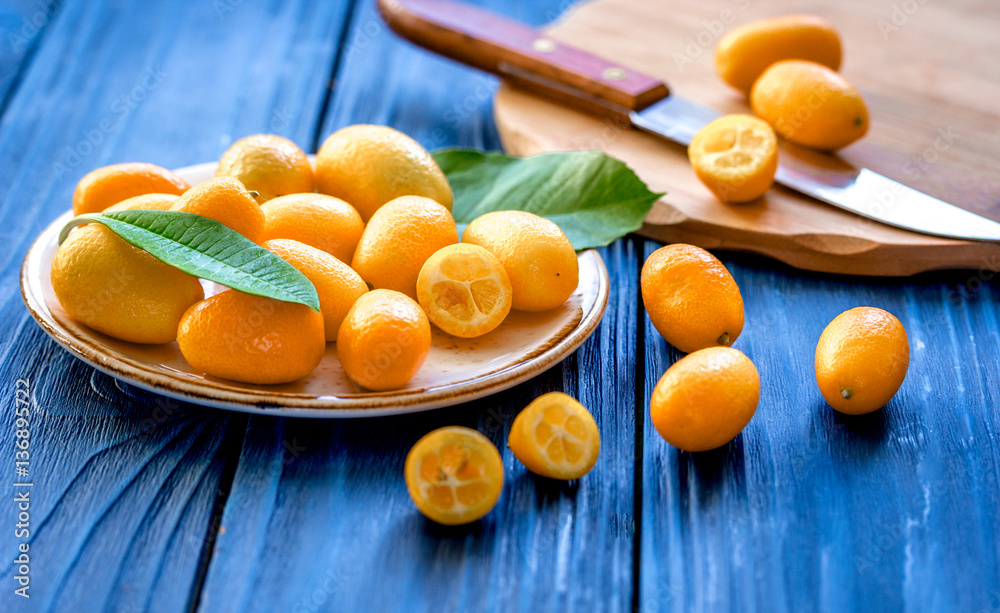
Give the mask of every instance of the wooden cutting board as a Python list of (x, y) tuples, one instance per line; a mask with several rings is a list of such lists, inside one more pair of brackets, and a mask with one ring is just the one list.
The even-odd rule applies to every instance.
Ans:
[[(715, 76), (713, 49), (720, 36), (737, 25), (763, 17), (798, 12), (821, 14), (839, 28), (845, 48), (841, 73), (863, 92), (870, 109), (872, 127), (865, 139), (841, 151), (841, 159), (869, 169), (1000, 222), (1000, 40), (996, 30), (1000, 9), (992, 0), (928, 3), (922, 0), (870, 3), (854, 0), (832, 3), (795, 0), (755, 3), (748, 0), (705, 0), (698, 2), (597, 0), (572, 7), (548, 32), (551, 37), (663, 79), (674, 93), (725, 112), (750, 112), (746, 99)], [(803, 269), (864, 275), (901, 276), (934, 269), (961, 268), (1000, 272), (1000, 245), (942, 239), (896, 229), (864, 219), (780, 187), (773, 188), (762, 200), (741, 206), (719, 203), (693, 175), (683, 147), (550, 102), (503, 84), (495, 99), (495, 117), (505, 149), (515, 155), (599, 148), (628, 163), (654, 190), (667, 192), (650, 213), (640, 234), (667, 242), (686, 242), (709, 248), (740, 250), (764, 254)]]

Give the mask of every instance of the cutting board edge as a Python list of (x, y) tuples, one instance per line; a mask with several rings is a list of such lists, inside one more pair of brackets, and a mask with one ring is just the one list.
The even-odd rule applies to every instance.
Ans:
[[(773, 241), (766, 245), (756, 242), (750, 244), (741, 239), (739, 231), (727, 232), (720, 236), (718, 231), (700, 222), (652, 226), (645, 224), (636, 234), (642, 237), (666, 243), (688, 243), (707, 249), (749, 253), (769, 257), (794, 268), (816, 272), (849, 276), (894, 277), (907, 277), (926, 272), (953, 270), (980, 271), (991, 275), (1000, 273), (1000, 244), (954, 241), (948, 245), (941, 245), (929, 251), (935, 255), (918, 258), (912, 257), (912, 246), (873, 243), (871, 248), (848, 254), (826, 252), (810, 248), (808, 237), (789, 235), (775, 235)], [(940, 257), (942, 249), (951, 252), (943, 265)], [(848, 237), (832, 234), (828, 238), (837, 240)]]
[[(637, 235), (664, 242), (684, 242), (704, 248), (743, 252), (766, 256), (798, 269), (826, 273), (879, 277), (906, 277), (925, 272), (949, 270), (976, 270), (1000, 273), (1000, 244), (956, 240), (913, 234), (927, 244), (887, 243), (867, 240), (859, 241), (857, 237), (841, 233), (778, 234), (773, 232), (754, 232), (732, 227), (714, 226), (692, 218), (663, 200), (656, 202), (658, 217), (670, 218), (671, 222), (654, 226), (646, 223)], [(493, 115), (503, 149), (509, 155), (525, 156), (554, 151), (531, 139), (520, 129), (510, 125), (503, 112), (503, 105), (495, 102), (502, 99), (505, 88), (518, 89), (503, 80), (494, 98)], [(824, 249), (824, 246), (841, 245), (852, 242), (865, 242), (869, 244), (848, 251)]]

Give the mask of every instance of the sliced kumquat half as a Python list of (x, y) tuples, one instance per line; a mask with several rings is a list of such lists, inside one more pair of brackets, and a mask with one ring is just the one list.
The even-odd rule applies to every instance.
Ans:
[(689, 159), (697, 176), (716, 197), (725, 202), (738, 203), (751, 201), (763, 195), (772, 186), (777, 168), (777, 138), (773, 129), (767, 122), (752, 116), (743, 114), (734, 114), (721, 117), (705, 125), (693, 138), (688, 149)]
[(480, 246), (460, 243), (444, 247), (436, 252), (424, 263), (417, 280), (417, 299), (432, 323), (445, 332), (457, 337), (470, 338), (481, 336), (493, 330), (503, 322), (511, 308), (513, 295), (510, 281), (500, 261), (488, 251)]
[(550, 478), (568, 480), (577, 479), (588, 473), (593, 467), (598, 457), (600, 448), (600, 436), (595, 420), (589, 411), (575, 399), (563, 392), (550, 392), (535, 399), (514, 419), (507, 445), (516, 457), (532, 472)]
[(475, 430), (458, 426), (449, 426), (432, 431), (419, 440), (408, 453), (405, 464), (405, 479), (409, 493), (419, 511), (433, 521), (447, 525), (458, 525), (472, 522), (484, 516), (495, 506), (503, 487), (504, 475), (502, 460), (498, 450), (488, 438)]

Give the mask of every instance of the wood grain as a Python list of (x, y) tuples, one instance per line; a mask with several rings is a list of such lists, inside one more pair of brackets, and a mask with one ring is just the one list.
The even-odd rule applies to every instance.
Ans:
[[(428, 148), (459, 144), (495, 150), (500, 143), (490, 112), (496, 80), (399, 42), (383, 25), (372, 4), (289, 2), (178, 3), (69, 0), (45, 29), (32, 56), (25, 58), (0, 121), (0, 318), (1, 442), (11, 450), (15, 381), (28, 378), (36, 399), (32, 427), (34, 523), (31, 601), (0, 595), (2, 611), (458, 611), (833, 611), (853, 609), (905, 611), (995, 611), (1000, 603), (1000, 413), (1000, 288), (988, 269), (876, 280), (801, 272), (756, 256), (723, 254), (745, 297), (748, 325), (736, 345), (755, 360), (765, 385), (760, 409), (743, 436), (716, 454), (681, 455), (657, 438), (646, 416), (649, 393), (661, 373), (679, 355), (658, 338), (642, 314), (637, 285), (640, 261), (659, 244), (630, 236), (603, 250), (615, 287), (599, 332), (561, 366), (522, 386), (472, 404), (410, 417), (351, 422), (246, 418), (168, 401), (118, 384), (70, 357), (32, 324), (17, 294), (17, 271), (30, 239), (68, 206), (74, 183), (92, 166), (143, 159), (175, 167), (213, 159), (236, 137), (265, 130), (286, 135), (310, 149), (336, 128), (363, 121), (386, 123), (412, 133)], [(440, 529), (414, 512), (400, 472), (407, 449), (422, 433), (449, 423), (477, 427), (501, 447), (515, 412), (539, 393), (556, 389), (577, 395), (595, 412), (604, 445), (595, 472), (568, 487), (532, 477), (504, 450), (508, 484), (495, 512), (466, 529)], [(844, 420), (823, 405), (812, 381), (811, 354), (820, 330), (835, 314), (862, 303), (888, 308), (901, 318), (910, 335), (913, 364), (899, 396), (873, 420)], [(483, 5), (535, 26), (557, 17), (565, 3), (484, 1)], [(58, 176), (53, 165), (108, 117), (114, 128), (76, 165)], [(166, 74), (120, 121), (110, 104), (130, 92), (149, 64)], [(948, 23), (942, 14), (979, 15), (992, 4), (924, 5), (909, 23)], [(12, 506), (3, 506), (0, 552), (14, 560)], [(891, 5), (853, 8), (864, 21), (889, 14)], [(703, 27), (690, 6), (674, 4), (692, 33)], [(935, 73), (888, 75), (904, 90), (913, 78), (941, 78)], [(988, 116), (992, 102), (985, 98), (966, 111)], [(913, 136), (932, 146), (933, 135), (912, 125)], [(0, 584), (10, 589), (12, 566), (3, 566)]]
[[(632, 603), (634, 443), (634, 338), (637, 316), (634, 303), (624, 291), (610, 307), (598, 332), (563, 365), (513, 389), (467, 405), (402, 417), (320, 422), (253, 417), (202, 596), (204, 611), (263, 611), (309, 609), (391, 611), (545, 611), (584, 610), (629, 611)], [(411, 503), (401, 473), (407, 450), (423, 435), (438, 427), (457, 424), (472, 427), (489, 436), (502, 452), (507, 482), (497, 507), (480, 522), (448, 529), (426, 520)], [(535, 396), (556, 389), (571, 393), (593, 409), (602, 437), (601, 458), (588, 478), (567, 484), (532, 476), (504, 446), (514, 416)], [(632, 242), (622, 242), (602, 254), (620, 279), (628, 279), (634, 293), (638, 255)]]
[[(253, 417), (202, 594), (203, 611), (351, 610), (368, 611), (630, 611), (633, 603), (635, 364), (636, 305), (638, 254), (635, 241), (622, 241), (602, 252), (616, 287), (599, 330), (571, 358), (532, 381), (479, 401), (423, 414), (384, 419), (320, 423)], [(348, 52), (341, 67), (324, 135), (350, 122), (390, 123), (431, 148), (452, 145), (496, 147), (498, 142), (488, 117), (495, 81), (409, 46), (386, 29), (369, 37), (380, 17), (360, 6), (352, 28), (358, 37), (346, 40)], [(422, 435), (438, 427), (457, 424), (475, 428), (489, 436), (503, 453), (507, 484), (496, 509), (476, 525), (447, 529), (429, 522), (418, 513), (407, 494), (401, 473), (406, 452)], [(539, 394), (556, 389), (566, 391), (594, 409), (604, 445), (596, 469), (585, 479), (569, 486), (529, 475), (504, 446), (510, 425), (517, 412)], [(493, 2), (492, 6), (522, 20), (536, 20), (559, 5), (514, 6)], [(392, 77), (375, 83), (368, 76), (384, 65)]]
[[(69, 608), (131, 611), (168, 610), (186, 606), (197, 585), (198, 560), (208, 538), (223, 461), (221, 443), (230, 423), (229, 415), (218, 414), (205, 418), (198, 409), (123, 386), (76, 361), (30, 323), (5, 350), (0, 375), (5, 383), (2, 423), (7, 449), (14, 450), (14, 389), (30, 390), (32, 405), (29, 421), (30, 458), (29, 475), (16, 480), (34, 484), (27, 490), (30, 500), (29, 538), (16, 541), (30, 543), (30, 599), (19, 609), (21, 599), (5, 593), (5, 610), (45, 611)], [(3, 511), (11, 527), (3, 536), (2, 549), (13, 561), (15, 554), (14, 514)], [(14, 587), (14, 565), (4, 565), (0, 582)], [(9, 470), (13, 474), (13, 450)]]
[[(224, 496), (227, 468), (235, 468), (246, 419), (179, 403), (122, 385), (80, 363), (46, 337), (30, 319), (19, 295), (17, 271), (28, 245), (41, 228), (70, 207), (72, 190), (82, 174), (107, 163), (144, 160), (172, 167), (217, 158), (232, 140), (252, 132), (277, 131), (309, 148), (327, 92), (325, 74), (329, 73), (346, 13), (344, 5), (321, 10), (311, 2), (287, 2), (268, 6), (234, 3), (192, 3), (149, 2), (63, 2), (37, 35), (37, 49), (22, 56), (18, 74), (2, 84), (11, 94), (0, 121), (0, 268), (0, 368), (4, 472), (8, 485), (13, 477), (15, 383), (19, 378), (29, 381), (35, 400), (31, 423), (31, 599), (13, 597), (16, 549), (14, 504), (3, 504), (0, 549), (7, 563), (0, 567), (0, 611), (179, 611), (194, 605)], [(7, 27), (17, 28), (45, 3), (12, 3), (0, 39), (8, 46)]]
[[(891, 8), (856, 2), (833, 4), (791, 1), (762, 4), (723, 0), (685, 4), (635, 3), (624, 0), (597, 0), (577, 6), (548, 31), (549, 36), (664, 79), (674, 93), (725, 112), (750, 112), (746, 100), (716, 77), (711, 59), (714, 44), (725, 30), (755, 18), (790, 12), (813, 12), (825, 16), (840, 29), (846, 50), (842, 73), (864, 93), (870, 107), (873, 127), (866, 139), (840, 152), (842, 159), (855, 166), (865, 167), (980, 214), (1000, 221), (1000, 175), (994, 162), (1000, 155), (1000, 113), (983, 102), (998, 95), (999, 68), (989, 59), (1000, 53), (1000, 39), (988, 35), (993, 21), (961, 6), (921, 6), (903, 25), (882, 35), (880, 23), (892, 25)], [(654, 189), (668, 193), (649, 214), (641, 234), (661, 240), (760, 253), (803, 269), (866, 275), (908, 275), (932, 269), (959, 268), (999, 270), (1000, 244), (974, 243), (925, 236), (878, 224), (779, 187), (749, 205), (727, 205), (716, 200), (693, 174), (682, 148), (608, 120), (597, 119), (507, 86), (496, 95), (495, 116), (506, 150), (524, 156), (544, 151), (600, 148), (628, 162)], [(994, 6), (987, 14), (1000, 17)]]
[(9, 102), (14, 89), (20, 81), (24, 69), (29, 66), (43, 34), (57, 14), (60, 7), (58, 3), (39, 4), (30, 0), (9, 0), (0, 5), (0, 33), (4, 34), (3, 40), (4, 44), (0, 45), (0, 115)]
[[(646, 318), (642, 456), (641, 573), (638, 600), (640, 611), (734, 611), (779, 613), (803, 611), (993, 611), (1000, 602), (1000, 446), (998, 440), (1000, 393), (1000, 337), (994, 331), (1000, 318), (1000, 292), (995, 284), (978, 285), (963, 274), (925, 276), (908, 282), (885, 280), (832, 280), (822, 275), (792, 271), (759, 258), (724, 258), (741, 289), (746, 307), (746, 327), (733, 346), (752, 358), (761, 376), (761, 400), (754, 418), (740, 436), (719, 450), (695, 454), (680, 452), (661, 439), (649, 420), (648, 403), (660, 375), (682, 355), (667, 344)], [(844, 416), (830, 409), (818, 391), (812, 365), (817, 339), (827, 323), (842, 311), (862, 304), (883, 307), (899, 317), (907, 330), (912, 353), (908, 374), (898, 394), (884, 409), (866, 416)], [(648, 242), (646, 256), (660, 245)]]

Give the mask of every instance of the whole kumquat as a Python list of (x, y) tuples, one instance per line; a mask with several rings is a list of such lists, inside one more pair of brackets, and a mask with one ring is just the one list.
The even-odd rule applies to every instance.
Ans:
[(890, 313), (882, 309), (864, 306), (851, 309), (840, 314), (825, 328), (818, 342), (815, 357), (815, 372), (820, 391), (829, 404), (839, 412), (847, 414), (864, 414), (877, 410), (887, 404), (900, 388), (908, 370), (910, 351), (906, 332), (900, 321)]

